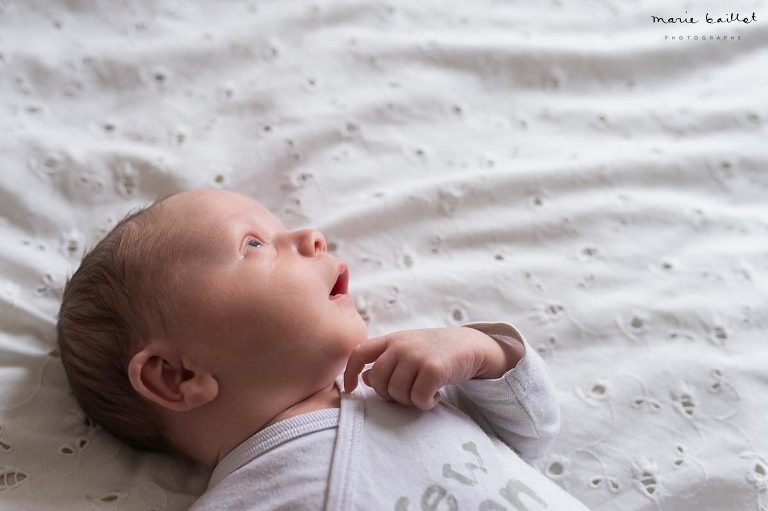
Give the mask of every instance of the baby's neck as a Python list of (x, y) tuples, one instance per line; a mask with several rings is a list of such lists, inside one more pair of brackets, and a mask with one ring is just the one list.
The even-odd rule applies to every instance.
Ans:
[(340, 407), (340, 391), (333, 382), (329, 386), (320, 391), (313, 394), (289, 407), (278, 414), (265, 423), (254, 430), (252, 425), (247, 425), (241, 430), (233, 434), (223, 442), (212, 468), (228, 453), (238, 445), (251, 436), (269, 426), (278, 422), (301, 414), (324, 409)]
[(307, 399), (295, 404), (282, 412), (265, 424), (259, 429), (263, 429), (272, 424), (301, 414), (323, 409), (340, 407), (340, 392), (334, 383), (329, 387), (308, 397)]

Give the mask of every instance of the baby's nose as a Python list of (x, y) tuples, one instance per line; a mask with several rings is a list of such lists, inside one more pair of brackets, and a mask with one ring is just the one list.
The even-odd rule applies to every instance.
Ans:
[(323, 252), (327, 251), (327, 244), (324, 235), (319, 231), (311, 229), (307, 229), (302, 233), (301, 242), (301, 246), (302, 252), (311, 256), (319, 252)]

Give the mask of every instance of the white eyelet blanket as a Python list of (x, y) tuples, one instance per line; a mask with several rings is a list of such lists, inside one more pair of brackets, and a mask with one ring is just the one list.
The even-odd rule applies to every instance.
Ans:
[[(314, 227), (325, 233), (331, 250), (350, 265), (350, 289), (373, 337), (401, 329), (456, 325), (471, 321), (506, 321), (518, 327), (548, 362), (562, 407), (563, 427), (554, 448), (535, 467), (595, 510), (768, 510), (768, 55), (768, 4), (764, 1), (706, 2), (419, 1), (228, 1), (224, 2), (0, 0), (0, 510), (182, 510), (204, 489), (206, 474), (166, 457), (133, 451), (84, 418), (70, 392), (56, 350), (54, 326), (63, 287), (84, 253), (127, 211), (172, 191), (221, 186), (261, 200), (291, 228)], [(708, 24), (706, 16), (726, 17), (732, 10), (740, 20)]]

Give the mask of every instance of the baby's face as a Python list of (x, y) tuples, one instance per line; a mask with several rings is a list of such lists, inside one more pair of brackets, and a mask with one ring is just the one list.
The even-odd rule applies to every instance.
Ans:
[(175, 230), (180, 230), (183, 259), (179, 268), (178, 308), (182, 316), (182, 331), (177, 340), (186, 352), (218, 378), (223, 391), (266, 385), (279, 391), (283, 383), (300, 378), (308, 382), (328, 382), (344, 368), (348, 356), (355, 346), (367, 338), (367, 327), (349, 295), (330, 299), (331, 290), (346, 289), (348, 274), (345, 263), (327, 252), (325, 239), (319, 232), (309, 229), (290, 231), (260, 203), (243, 195), (221, 190), (192, 190), (167, 198)]

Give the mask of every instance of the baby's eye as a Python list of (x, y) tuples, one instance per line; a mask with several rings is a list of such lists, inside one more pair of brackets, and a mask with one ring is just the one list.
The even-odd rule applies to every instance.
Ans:
[(260, 246), (264, 244), (257, 239), (252, 239), (248, 241), (247, 246), (248, 247), (253, 246), (252, 244), (256, 243), (257, 244)]

